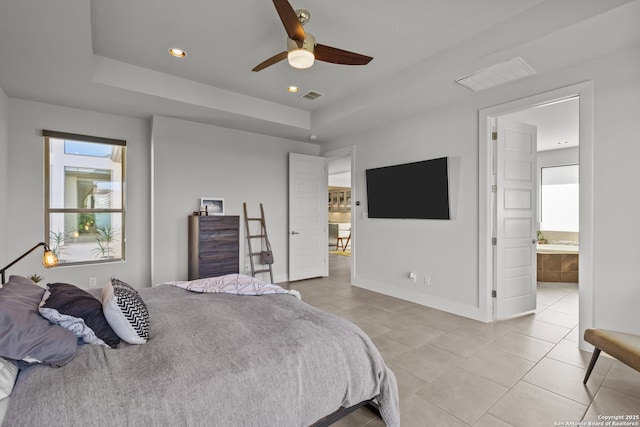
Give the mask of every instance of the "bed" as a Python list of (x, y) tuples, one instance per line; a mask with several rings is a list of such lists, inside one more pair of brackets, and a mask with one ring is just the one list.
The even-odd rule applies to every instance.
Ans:
[(389, 426), (399, 426), (398, 392), (395, 378), (366, 334), (353, 324), (332, 314), (320, 310), (289, 294), (276, 294), (255, 296), (194, 292), (170, 285), (161, 285), (157, 287), (136, 289), (148, 309), (150, 324), (147, 343), (138, 345), (122, 342), (114, 349), (104, 345), (80, 345), (71, 361), (58, 368), (37, 364), (21, 370), (11, 395), (3, 426), (100, 426), (104, 425), (119, 426), (306, 426), (331, 422), (329, 415), (345, 408), (354, 408), (371, 401), (377, 406), (384, 422)]

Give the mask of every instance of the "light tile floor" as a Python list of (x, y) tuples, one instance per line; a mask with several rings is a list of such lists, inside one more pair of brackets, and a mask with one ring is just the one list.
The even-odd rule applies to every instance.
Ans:
[[(354, 322), (370, 336), (397, 377), (399, 388), (402, 426), (554, 426), (602, 421), (601, 416), (640, 414), (640, 373), (608, 357), (601, 356), (586, 386), (581, 384), (592, 353), (578, 350), (578, 290), (576, 284), (556, 283), (538, 283), (538, 308), (535, 314), (487, 324), (351, 286), (348, 257), (330, 255), (330, 277), (283, 284), (300, 291), (304, 301)], [(381, 427), (384, 423), (368, 409), (361, 409), (335, 424), (340, 427)]]

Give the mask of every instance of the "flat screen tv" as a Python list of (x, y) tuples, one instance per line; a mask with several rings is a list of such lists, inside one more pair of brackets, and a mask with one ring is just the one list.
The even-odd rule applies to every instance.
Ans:
[(448, 157), (427, 160), (366, 170), (366, 177), (368, 212), (368, 218), (425, 219), (450, 219), (448, 183)]

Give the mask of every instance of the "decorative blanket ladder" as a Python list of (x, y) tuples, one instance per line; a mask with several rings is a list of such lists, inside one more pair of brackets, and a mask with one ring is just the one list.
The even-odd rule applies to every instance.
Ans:
[[(252, 277), (255, 277), (256, 273), (264, 273), (269, 272), (270, 276), (270, 283), (273, 283), (273, 274), (272, 269), (273, 259), (273, 255), (267, 233), (264, 211), (262, 203), (260, 203), (260, 210), (261, 216), (258, 218), (250, 218), (247, 213), (247, 205), (244, 201), (243, 206), (246, 232)], [(250, 224), (250, 222), (259, 222), (260, 225), (258, 234), (252, 234)], [(260, 239), (260, 250), (255, 252), (252, 246), (252, 239)], [(268, 266), (269, 267), (255, 270), (255, 264), (257, 263), (264, 266)], [(254, 261), (254, 257), (259, 257), (257, 262)]]

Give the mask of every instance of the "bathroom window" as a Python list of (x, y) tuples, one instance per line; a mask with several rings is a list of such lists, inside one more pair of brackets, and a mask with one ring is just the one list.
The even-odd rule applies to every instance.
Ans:
[(124, 195), (125, 182), (124, 178), (126, 141), (49, 131), (43, 131), (45, 147), (45, 235), (50, 247), (59, 259), (60, 265), (84, 264), (125, 259), (124, 226), (125, 222)]
[(552, 231), (564, 231), (579, 232), (579, 164), (562, 166), (544, 167), (541, 170), (541, 210), (541, 222), (540, 229)]

